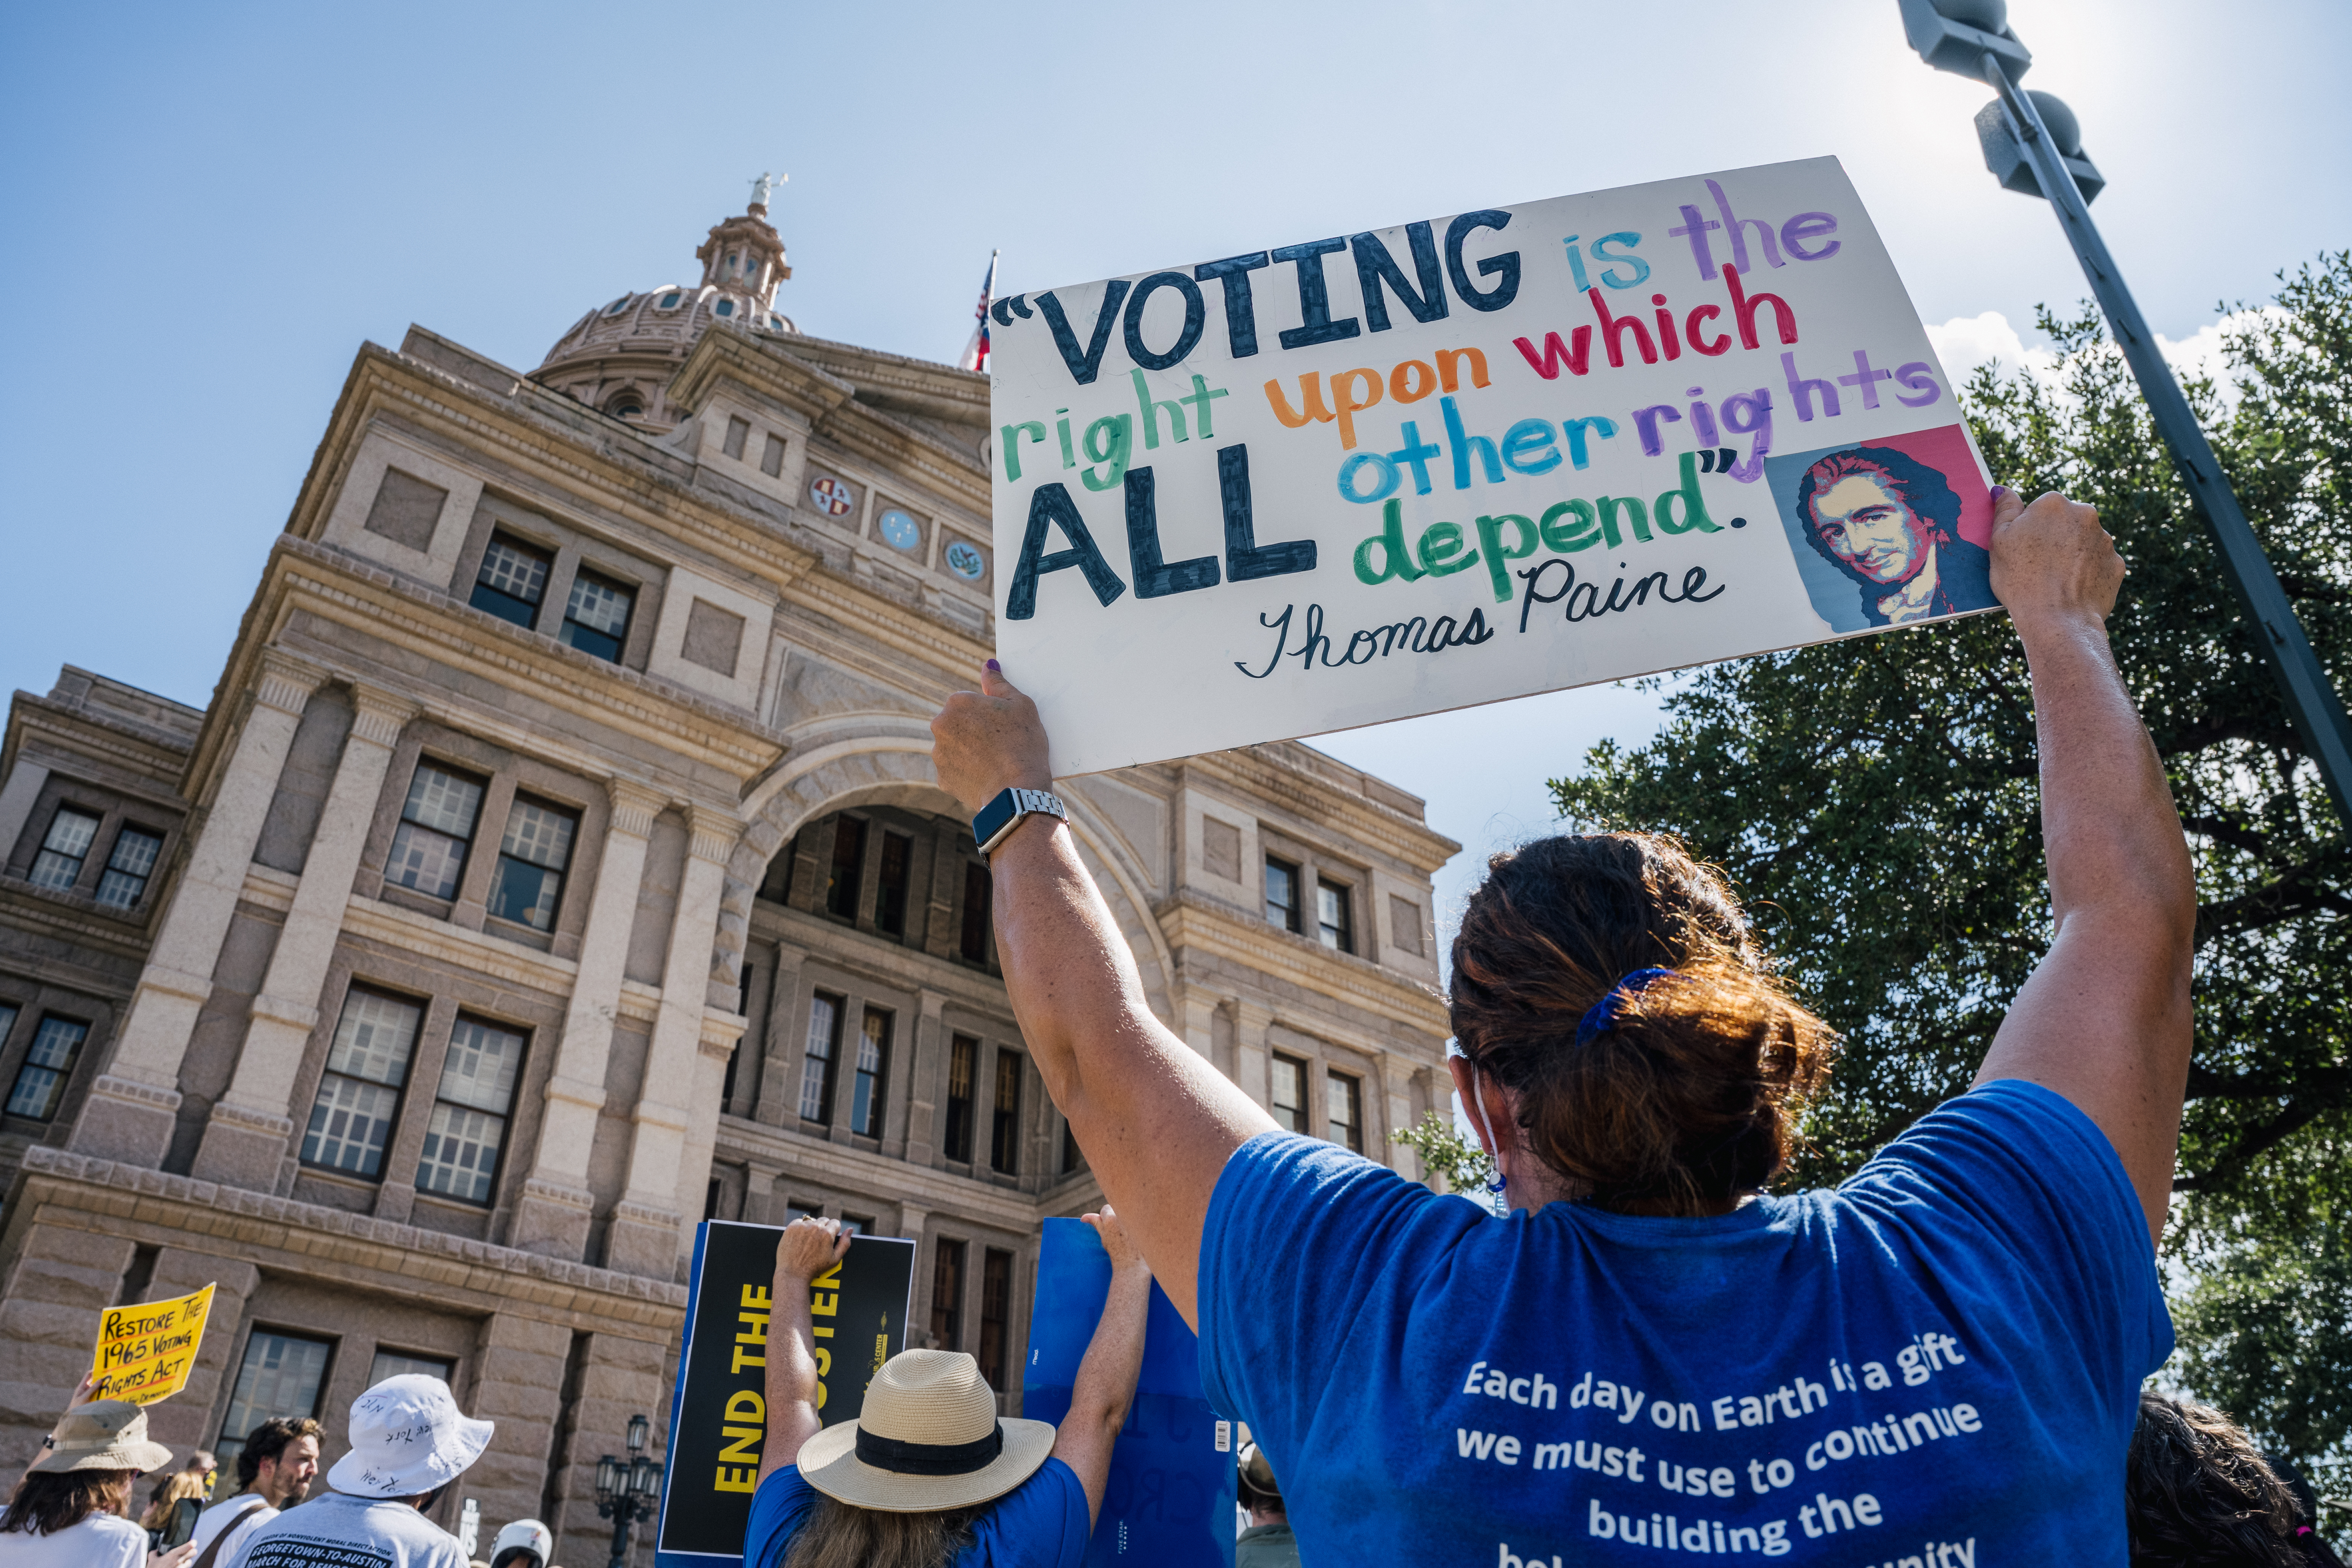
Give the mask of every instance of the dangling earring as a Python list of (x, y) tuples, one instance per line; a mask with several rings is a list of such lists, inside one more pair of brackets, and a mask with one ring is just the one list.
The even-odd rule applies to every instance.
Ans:
[(1503, 1163), (1502, 1145), (1494, 1133), (1484, 1100), (1478, 1066), (1473, 1060), (1473, 1093), (1481, 1121), (1486, 1131), (1496, 1174), (1486, 1185), (1486, 1191), (1498, 1198), (1504, 1194), (1507, 1182)]

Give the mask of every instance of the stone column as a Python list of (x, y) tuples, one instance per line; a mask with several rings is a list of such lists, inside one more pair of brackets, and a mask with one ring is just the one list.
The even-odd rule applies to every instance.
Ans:
[(744, 1222), (765, 1225), (778, 1223), (773, 1215), (775, 1182), (782, 1168), (747, 1160), (744, 1167), (746, 1173), (746, 1190), (741, 1217)]
[(25, 760), (21, 753), (4, 787), (0, 787), (0, 858), (5, 858), (14, 848), (22, 833), (50, 771), (47, 765)]
[[(625, 1434), (630, 1415), (643, 1413), (653, 1422), (648, 1452), (662, 1459), (667, 1432), (665, 1406), (670, 1382), (667, 1348), (663, 1339), (630, 1339), (609, 1331), (589, 1335), (570, 1412), (571, 1425), (560, 1451), (552, 1456), (549, 1489), (555, 1503), (543, 1521), (556, 1535), (553, 1563), (603, 1565), (609, 1559), (613, 1525), (595, 1514), (594, 1475), (597, 1456), (625, 1454)], [(634, 1562), (650, 1563), (649, 1525), (633, 1531)], [(672, 1326), (667, 1335), (675, 1343), (678, 1331)]]
[(211, 979), (302, 710), (324, 675), (269, 649), (263, 654), (259, 685), (233, 753), (223, 770), (124, 1018), (107, 1070), (95, 1079), (68, 1144), (73, 1151), (145, 1166), (158, 1165), (171, 1140), (180, 1097), (176, 1088), (181, 1061), (212, 984)]
[(567, 1324), (532, 1319), (508, 1309), (492, 1314), (478, 1329), (471, 1383), (463, 1407), (468, 1415), (496, 1423), (489, 1445), (458, 1484), (462, 1495), (477, 1499), (481, 1510), (483, 1556), (497, 1529), (511, 1519), (536, 1516), (541, 1507), (554, 1434), (560, 1423), (572, 1334)]
[(1236, 1061), (1235, 1082), (1259, 1107), (1270, 1107), (1270, 1058), (1266, 1031), (1274, 1017), (1272, 1010), (1246, 1000), (1236, 1000), (1232, 1003), (1236, 1034)]
[(625, 965), (652, 824), (664, 804), (661, 795), (626, 780), (609, 780), (610, 818), (581, 944), (574, 986), (555, 1062), (544, 1089), (544, 1109), (537, 1149), (512, 1225), (511, 1246), (575, 1262), (584, 1258), (593, 1218), (588, 1163), (599, 1117), (605, 1100), (605, 1079)]
[(136, 1250), (132, 1240), (33, 1218), (17, 1243), (15, 1265), (0, 1289), (0, 1438), (8, 1453), (34, 1457), (90, 1360), (99, 1314), (115, 1302)]
[(678, 1219), (677, 1245), (680, 1255), (690, 1253), (695, 1229), (705, 1209), (716, 1134), (716, 1123), (723, 1110), (722, 1093), (727, 1061), (740, 1042), (745, 1022), (741, 1016), (712, 1007), (706, 1009), (692, 1069), (692, 1097), (689, 1102), (684, 1147), (677, 1169), (674, 1204)]
[(903, 1133), (903, 1156), (911, 1165), (932, 1167), (937, 1149), (937, 1096), (944, 1081), (943, 1010), (947, 996), (927, 988), (919, 994), (919, 1011), (907, 1055), (906, 1079), (908, 1090)]
[(759, 1045), (763, 1056), (754, 1116), (759, 1122), (772, 1126), (797, 1126), (802, 1042), (795, 1032), (797, 996), (805, 952), (787, 942), (779, 942), (762, 1038)]
[(626, 1185), (614, 1212), (607, 1251), (608, 1268), (667, 1279), (675, 1271), (681, 1224), (699, 1214), (700, 1204), (682, 1205), (677, 1194), (707, 1180), (707, 1171), (688, 1172), (684, 1167), (698, 1103), (708, 1096), (708, 1114), (714, 1119), (720, 1073), (697, 1070), (703, 1042), (709, 972), (725, 868), (740, 825), (705, 806), (688, 807), (690, 837), (665, 966), (662, 993), (647, 1049), (642, 1092), (635, 1109)]
[(186, 1386), (179, 1394), (149, 1406), (151, 1437), (173, 1447), (175, 1464), (194, 1447), (211, 1448), (219, 1433), (211, 1426), (225, 1383), (233, 1375), (232, 1357), (240, 1350), (239, 1329), (245, 1306), (257, 1287), (260, 1269), (245, 1260), (175, 1247), (161, 1247), (143, 1300), (151, 1301), (185, 1296), (211, 1283), (216, 1287), (204, 1337)]
[(347, 911), (362, 853), (384, 784), (393, 748), (416, 705), (371, 687), (354, 684), (354, 718), (297, 889), (259, 993), (255, 996), (234, 1078), (215, 1105), (191, 1172), (198, 1179), (266, 1192), (276, 1190), (295, 1124), (290, 1101), (309, 1042), (320, 1023), (319, 1001)]

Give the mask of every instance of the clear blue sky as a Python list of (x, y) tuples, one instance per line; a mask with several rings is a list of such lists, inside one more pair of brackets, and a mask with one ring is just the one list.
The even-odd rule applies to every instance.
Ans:
[[(17, 310), (0, 381), (0, 538), (10, 591), (0, 622), (0, 680), (40, 691), (71, 661), (191, 702), (204, 702), (360, 342), (396, 343), (411, 321), (524, 369), (586, 309), (624, 290), (693, 275), (692, 248), (763, 167), (791, 172), (772, 211), (797, 270), (782, 304), (810, 332), (945, 360), (960, 350), (989, 249), (1003, 247), (1004, 286), (1024, 289), (1506, 202), (1826, 152), (1844, 159), (1928, 322), (1997, 310), (2022, 328), (2037, 300), (2073, 301), (2084, 289), (2047, 208), (1992, 186), (1968, 123), (1987, 90), (1921, 67), (1904, 47), (1895, 0), (1488, 4), (677, 5), (405, 2), (387, 5), (12, 5), (0, 15), (0, 133), (7, 149), (0, 288)], [(2028, 80), (2069, 100), (2110, 185), (2095, 209), (2157, 330), (2178, 339), (2211, 321), (2218, 300), (2260, 298), (2273, 272), (2352, 237), (2352, 122), (2340, 85), (2352, 63), (2352, 10), (2338, 0), (2016, 0), (2011, 19), (2040, 60)], [(1429, 796), (1436, 824), (1480, 850), (1542, 823), (1542, 777), (1570, 769), (1597, 733), (1646, 734), (1654, 705), (1607, 690), (1537, 699), (1323, 742)]]

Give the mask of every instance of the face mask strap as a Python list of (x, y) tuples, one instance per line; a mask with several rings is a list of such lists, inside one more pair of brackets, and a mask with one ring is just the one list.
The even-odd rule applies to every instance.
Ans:
[(1491, 1151), (1496, 1173), (1495, 1178), (1486, 1184), (1486, 1192), (1496, 1196), (1503, 1195), (1506, 1184), (1502, 1158), (1502, 1145), (1495, 1135), (1484, 1100), (1479, 1068), (1475, 1059), (1472, 1058), (1473, 1098)]

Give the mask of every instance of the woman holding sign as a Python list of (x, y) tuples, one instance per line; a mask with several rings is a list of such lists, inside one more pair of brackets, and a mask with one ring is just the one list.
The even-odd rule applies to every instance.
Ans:
[(1106, 1492), (1114, 1441), (1132, 1403), (1141, 1366), (1152, 1275), (1110, 1206), (1088, 1216), (1112, 1262), (1111, 1282), (1099, 1321), (1076, 1373), (1069, 1411), (1059, 1426), (997, 1415), (995, 1397), (969, 1353), (907, 1350), (885, 1362), (867, 1387), (859, 1418), (824, 1428), (818, 1413), (821, 1348), (813, 1332), (812, 1283), (846, 1255), (850, 1238), (834, 1219), (803, 1218), (787, 1227), (778, 1243), (767, 1365), (767, 1436), (743, 1551), (748, 1568), (1078, 1568)]
[(1149, 1013), (1130, 955), (1061, 822), (1035, 710), (992, 664), (981, 693), (957, 694), (933, 724), (940, 781), (975, 810), (994, 877), (997, 942), (1024, 1037), (1094, 1170), (1180, 1310), (1197, 1323), (1210, 1399), (1246, 1422), (1280, 1475), (1304, 1554), (1330, 1562), (1412, 1560), (1470, 1568), (1640, 1559), (1650, 1550), (1957, 1563), (2126, 1563), (2121, 1478), (2142, 1381), (2171, 1347), (2151, 1248), (2166, 1215), (2189, 1053), (2193, 878), (2161, 768), (2114, 665), (2105, 629), (2125, 568), (2090, 508), (1997, 489), (1990, 575), (2029, 656), (2055, 937), (1990, 1045), (1973, 1089), (1922, 1118), (1840, 1189), (1770, 1196), (1801, 1097), (1822, 1079), (1831, 1033), (1780, 986), (1727, 887), (1666, 839), (1636, 833), (1550, 837), (1494, 858), (1453, 951), (1454, 1080), (1500, 1172), (1509, 1218), (1430, 1192), (1332, 1144), (1288, 1134)]

